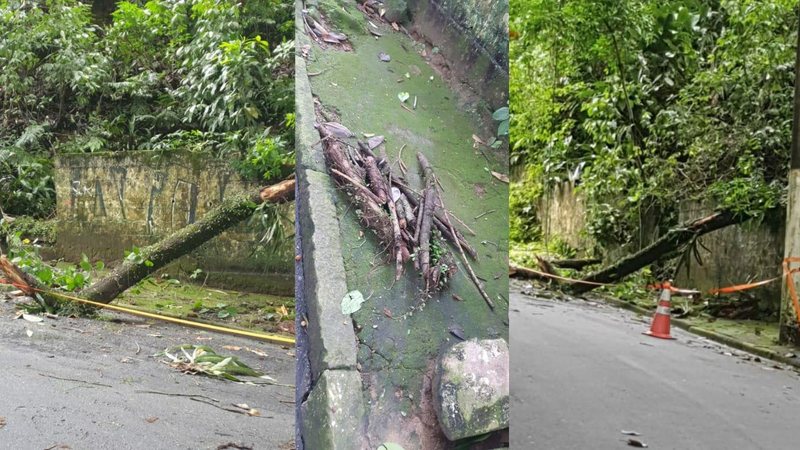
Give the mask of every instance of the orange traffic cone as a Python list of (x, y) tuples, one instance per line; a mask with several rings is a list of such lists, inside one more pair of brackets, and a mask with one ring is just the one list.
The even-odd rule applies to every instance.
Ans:
[(658, 305), (651, 324), (651, 329), (643, 334), (663, 339), (675, 339), (670, 334), (670, 317), (671, 286), (669, 282), (664, 282)]

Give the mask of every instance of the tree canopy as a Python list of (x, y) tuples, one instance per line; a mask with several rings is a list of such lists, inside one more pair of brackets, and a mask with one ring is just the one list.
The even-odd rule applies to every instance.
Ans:
[(91, 5), (77, 0), (0, 0), (0, 195), (0, 205), (6, 214), (46, 217), (53, 213), (54, 197), (52, 177), (52, 156), (59, 152), (86, 152), (144, 150), (169, 151), (184, 149), (230, 160), (245, 176), (264, 183), (282, 178), (293, 171), (294, 108), (293, 95), (293, 3), (280, 0), (251, 1), (219, 0), (159, 0), (118, 2), (110, 20), (93, 19)]
[(538, 233), (533, 205), (546, 187), (569, 178), (578, 180), (588, 205), (588, 232), (601, 244), (617, 245), (631, 242), (643, 214), (658, 212), (667, 221), (674, 220), (677, 202), (689, 199), (701, 200), (727, 210), (757, 218), (784, 204), (790, 150), (798, 1), (785, 0), (756, 1), (650, 0), (511, 0), (511, 159), (517, 176), (512, 186), (512, 239), (523, 242), (535, 239)]

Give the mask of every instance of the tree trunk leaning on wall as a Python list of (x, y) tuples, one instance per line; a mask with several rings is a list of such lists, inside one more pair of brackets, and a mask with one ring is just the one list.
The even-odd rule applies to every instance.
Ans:
[[(263, 188), (251, 195), (242, 195), (226, 200), (219, 206), (208, 212), (202, 219), (175, 232), (166, 238), (150, 246), (143, 248), (136, 260), (126, 259), (108, 275), (76, 294), (80, 298), (108, 304), (124, 291), (174, 260), (187, 254), (212, 238), (251, 216), (261, 203), (281, 203), (294, 200), (295, 180), (291, 179)], [(0, 268), (15, 286), (28, 295), (40, 294), (48, 305), (54, 305), (58, 297), (51, 295), (45, 287), (35, 279), (21, 271), (3, 256), (0, 260)]]
[[(204, 243), (231, 227), (250, 217), (261, 203), (283, 203), (294, 199), (295, 180), (288, 180), (260, 189), (257, 193), (250, 195), (242, 195), (226, 200), (219, 206), (204, 215), (202, 219), (179, 230), (163, 240), (141, 250), (140, 258), (133, 260), (125, 260), (107, 276), (80, 292), (80, 296), (86, 299), (107, 304), (120, 294), (146, 277), (175, 259), (187, 254)], [(150, 261), (146, 265), (143, 261)]]
[[(735, 214), (729, 211), (721, 211), (705, 218), (699, 219), (670, 230), (664, 235), (647, 247), (636, 253), (621, 259), (612, 265), (591, 274), (580, 280), (593, 283), (614, 283), (654, 262), (665, 255), (672, 253), (691, 241), (696, 236), (700, 236), (725, 227), (747, 221), (749, 217), (742, 214)], [(573, 293), (579, 294), (595, 289), (597, 285), (575, 283), (569, 287)]]

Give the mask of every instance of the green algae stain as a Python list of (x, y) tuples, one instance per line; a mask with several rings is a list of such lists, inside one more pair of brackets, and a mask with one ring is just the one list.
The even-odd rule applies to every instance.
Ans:
[[(386, 153), (395, 161), (402, 151), (402, 159), (408, 168), (408, 182), (417, 189), (420, 185), (415, 152), (423, 152), (431, 162), (443, 187), (443, 196), (449, 210), (466, 222), (478, 235), (466, 237), (479, 253), (479, 262), (471, 262), (477, 274), (486, 280), (486, 289), (497, 305), (495, 314), (490, 311), (461, 268), (445, 291), (426, 301), (424, 307), (409, 314), (412, 309), (423, 304), (419, 279), (409, 263), (407, 276), (394, 283), (394, 267), (386, 264), (386, 254), (381, 252), (370, 233), (360, 236), (362, 228), (344, 195), (338, 197), (337, 205), (349, 289), (360, 289), (370, 300), (353, 317), (360, 330), (358, 335), (361, 342), (359, 359), (364, 371), (381, 370), (388, 366), (413, 370), (418, 376), (408, 377), (405, 370), (390, 372), (383, 381), (387, 387), (402, 384), (417, 393), (423, 385), (419, 374), (442, 347), (457, 341), (447, 330), (452, 324), (462, 327), (467, 337), (507, 337), (507, 305), (500, 295), (507, 297), (507, 185), (493, 178), (490, 171), (506, 172), (506, 153), (485, 149), (489, 160), (473, 148), (473, 134), (480, 134), (481, 112), (460, 102), (459, 98), (420, 56), (414, 42), (402, 35), (388, 31), (384, 37), (352, 36), (354, 52), (313, 50), (314, 57), (309, 63), (309, 72), (323, 72), (311, 79), (312, 90), (322, 104), (339, 113), (341, 123), (361, 137), (366, 133), (386, 136)], [(408, 92), (411, 98), (403, 104), (413, 111), (405, 110), (398, 99), (398, 92)], [(381, 51), (391, 56), (391, 62), (381, 62), (378, 56)], [(496, 211), (478, 220), (473, 218), (489, 210)], [(460, 303), (452, 299), (454, 293), (466, 300)], [(380, 347), (381, 357), (372, 353), (376, 345)], [(387, 317), (384, 310), (391, 312), (392, 318)], [(417, 108), (412, 109), (416, 96)]]
[(148, 279), (123, 293), (114, 303), (151, 312), (161, 313), (191, 320), (197, 318), (248, 329), (274, 332), (278, 330), (278, 321), (294, 321), (294, 298), (214, 289), (181, 282), (173, 279), (158, 280)]

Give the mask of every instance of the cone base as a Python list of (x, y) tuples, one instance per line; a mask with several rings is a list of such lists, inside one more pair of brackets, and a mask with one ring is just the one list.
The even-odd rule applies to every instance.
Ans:
[(669, 340), (675, 340), (676, 338), (668, 334), (658, 333), (657, 333), (650, 331), (646, 331), (642, 333), (642, 334), (662, 339)]

